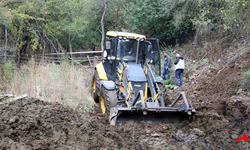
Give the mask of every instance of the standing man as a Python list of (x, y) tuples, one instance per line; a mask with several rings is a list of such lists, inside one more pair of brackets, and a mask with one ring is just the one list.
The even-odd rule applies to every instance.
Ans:
[(170, 80), (170, 73), (171, 63), (171, 59), (169, 55), (168, 56), (167, 52), (164, 52), (164, 67), (163, 74), (162, 78), (165, 79), (165, 75), (167, 74), (168, 76), (168, 80)]
[[(176, 54), (176, 59), (174, 63), (175, 65), (175, 78), (176, 86), (180, 86), (182, 85), (183, 81), (182, 74), (183, 76), (184, 66), (184, 58), (177, 53)], [(180, 78), (180, 85), (178, 83), (178, 78)]]

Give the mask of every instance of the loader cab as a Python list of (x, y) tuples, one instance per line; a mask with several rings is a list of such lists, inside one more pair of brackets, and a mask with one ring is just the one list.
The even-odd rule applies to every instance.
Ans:
[(118, 60), (124, 61), (128, 61), (135, 62), (136, 58), (137, 46), (137, 41), (134, 39), (120, 39), (118, 40), (117, 55), (116, 53)]
[(147, 57), (151, 56), (152, 59), (154, 57), (153, 65), (158, 65), (154, 68), (159, 69), (155, 72), (160, 75), (160, 55), (159, 44), (157, 39), (148, 39), (143, 35), (129, 33), (123, 32), (119, 32), (109, 31), (106, 35), (105, 45), (105, 49), (103, 53), (103, 65), (108, 79), (111, 80), (115, 81), (117, 78), (117, 68), (121, 63), (126, 62), (134, 62), (141, 65), (143, 68), (146, 61)]

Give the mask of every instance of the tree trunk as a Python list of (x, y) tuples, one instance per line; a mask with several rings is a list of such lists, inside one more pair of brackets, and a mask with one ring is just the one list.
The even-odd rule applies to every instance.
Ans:
[(71, 58), (73, 58), (72, 51), (72, 43), (70, 35), (69, 36), (69, 49), (71, 54)]
[[(93, 46), (92, 49), (92, 51), (95, 51), (95, 46)], [(95, 57), (96, 54), (97, 53), (93, 53)]]
[(69, 46), (71, 57), (72, 58), (71, 62), (72, 62), (72, 66), (73, 65), (73, 61), (72, 61), (73, 59), (72, 48), (72, 42), (74, 39), (76, 35), (76, 33), (72, 38), (72, 40), (69, 34)]
[(43, 45), (43, 55), (42, 62), (44, 65), (45, 52), (46, 46), (45, 37), (42, 39), (44, 40)]
[(5, 52), (3, 53), (5, 53), (8, 47), (8, 36), (7, 33), (8, 35), (7, 27), (8, 29), (8, 25), (7, 21), (8, 21), (6, 17), (5, 19)]
[(72, 40), (69, 34), (69, 47), (71, 55), (71, 58), (73, 58), (72, 49), (72, 42), (74, 39), (76, 35), (76, 33), (72, 38)]
[(102, 36), (101, 45), (101, 50), (104, 51), (104, 40), (105, 34), (104, 31), (105, 33), (104, 28), (104, 24), (103, 20), (104, 22), (104, 17), (106, 12), (107, 6), (107, 1), (109, 0), (104, 0), (104, 9), (101, 20)]
[(21, 47), (18, 51), (18, 59), (17, 66), (20, 67), (20, 52), (22, 48)]

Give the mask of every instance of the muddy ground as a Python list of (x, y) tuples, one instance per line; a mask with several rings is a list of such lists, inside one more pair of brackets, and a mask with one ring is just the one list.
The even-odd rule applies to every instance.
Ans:
[(177, 125), (169, 124), (156, 124), (131, 121), (114, 126), (110, 126), (106, 117), (102, 115), (97, 108), (89, 115), (81, 113), (61, 104), (44, 102), (37, 99), (23, 99), (7, 104), (0, 105), (0, 149), (71, 149), (100, 149), (104, 150), (115, 149), (155, 149), (167, 149), (171, 150), (178, 149), (219, 149), (247, 149), (247, 143), (243, 141), (237, 143), (235, 140), (245, 132), (250, 140), (250, 93), (247, 88), (241, 84), (242, 72), (250, 69), (250, 52), (248, 52), (228, 64), (217, 69), (212, 69), (207, 73), (198, 78), (194, 79), (175, 90), (169, 92), (169, 98), (173, 101), (180, 91), (185, 91), (187, 97), (191, 102), (197, 112), (192, 122), (185, 121)]
[(198, 140), (204, 144), (204, 148), (209, 149), (246, 149), (247, 144), (244, 142), (235, 143), (236, 139), (244, 133), (246, 133), (250, 139), (250, 131), (249, 133), (250, 125), (250, 112), (249, 108), (250, 104), (250, 93), (248, 87), (242, 83), (242, 79), (243, 75), (242, 73), (250, 69), (250, 52), (246, 52), (238, 58), (234, 60), (228, 64), (217, 69), (210, 69), (208, 73), (198, 78), (192, 80), (178, 89), (174, 91), (170, 91), (169, 95), (172, 101), (177, 95), (179, 91), (185, 91), (187, 97), (191, 102), (193, 106), (197, 112), (194, 119), (192, 123), (190, 123), (182, 128), (180, 129), (186, 133), (190, 133), (193, 128), (197, 128), (207, 134)]

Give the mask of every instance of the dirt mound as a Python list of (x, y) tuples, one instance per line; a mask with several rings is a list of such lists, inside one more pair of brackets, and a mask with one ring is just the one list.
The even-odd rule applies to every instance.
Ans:
[(213, 110), (220, 115), (222, 115), (225, 113), (224, 111), (220, 112), (220, 110), (225, 110), (224, 106), (229, 100), (232, 96), (237, 95), (241, 87), (242, 73), (250, 69), (250, 52), (247, 52), (237, 59), (238, 60), (233, 61), (227, 65), (220, 68), (216, 70), (210, 70), (208, 74), (206, 74), (195, 80), (191, 81), (174, 91), (170, 91), (169, 96), (172, 101), (177, 96), (180, 91), (185, 91), (187, 98), (191, 101), (193, 106), (199, 111), (206, 110)]
[(60, 104), (54, 104), (32, 99), (24, 99), (4, 105), (0, 105), (0, 149), (97, 149), (104, 148), (119, 149), (123, 147), (133, 148), (140, 147), (140, 145), (135, 145), (129, 141), (123, 141), (119, 134), (118, 134), (110, 127), (96, 122), (95, 119), (83, 115), (71, 109)]
[(189, 133), (192, 128), (198, 128), (206, 133), (206, 137), (205, 135), (204, 138), (205, 147), (209, 149), (219, 149), (223, 148), (230, 149), (242, 149), (246, 148), (246, 144), (238, 143), (235, 142), (238, 137), (245, 133), (250, 137), (249, 127), (250, 121), (250, 112), (249, 108), (250, 104), (250, 93), (241, 89), (241, 85), (242, 73), (250, 69), (250, 52), (247, 52), (239, 57), (239, 58), (231, 62), (227, 65), (220, 68), (216, 70), (210, 70), (209, 73), (204, 75), (197, 79), (192, 81), (173, 91), (169, 92), (170, 99), (173, 100), (177, 96), (180, 91), (185, 91), (187, 97), (191, 102), (193, 106), (197, 112), (194, 121), (181, 129), (184, 131)]
[(22, 99), (8, 104), (0, 105), (0, 149), (139, 149), (176, 149), (179, 144), (171, 144), (171, 147), (168, 143), (174, 142), (175, 138), (168, 138), (172, 136), (172, 130), (174, 128), (166, 124), (160, 124), (140, 123), (132, 121), (115, 126), (110, 126), (106, 117), (101, 114), (98, 108), (89, 116), (73, 110), (70, 108), (57, 103), (50, 103), (41, 101), (37, 99)]
[(93, 113), (89, 115), (83, 114), (61, 104), (44, 102), (36, 99), (22, 99), (8, 104), (0, 105), (0, 149), (139, 149), (214, 149), (246, 149), (246, 142), (242, 141), (236, 144), (236, 139), (245, 132), (250, 139), (250, 108), (250, 93), (241, 88), (241, 84), (242, 72), (250, 69), (250, 52), (244, 54), (236, 60), (216, 70), (210, 70), (210, 72), (192, 81), (173, 91), (169, 92), (170, 99), (174, 100), (180, 91), (185, 91), (187, 97), (192, 103), (197, 112), (196, 116), (192, 122), (186, 121), (176, 125), (172, 124), (160, 124), (146, 123), (131, 121), (114, 126), (110, 126), (107, 119), (108, 117), (101, 114), (97, 107)]

